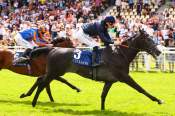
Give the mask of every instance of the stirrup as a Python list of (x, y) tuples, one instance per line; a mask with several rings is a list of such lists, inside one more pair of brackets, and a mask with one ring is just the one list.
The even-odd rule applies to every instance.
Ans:
[(101, 65), (97, 63), (93, 63), (92, 66), (93, 67), (97, 67)]

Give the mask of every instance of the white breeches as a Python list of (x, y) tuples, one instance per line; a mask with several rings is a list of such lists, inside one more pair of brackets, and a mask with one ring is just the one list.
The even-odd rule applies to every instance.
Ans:
[(89, 46), (90, 47), (100, 46), (100, 44), (96, 42), (93, 38), (83, 32), (82, 28), (78, 29), (80, 30), (74, 32), (74, 37), (80, 41), (80, 42), (85, 44)]
[(24, 39), (23, 38), (20, 33), (17, 33), (15, 37), (15, 42), (16, 40), (17, 45), (22, 46), (26, 48), (29, 48), (34, 49), (32, 48), (39, 45), (35, 44), (33, 40), (32, 41), (28, 41)]

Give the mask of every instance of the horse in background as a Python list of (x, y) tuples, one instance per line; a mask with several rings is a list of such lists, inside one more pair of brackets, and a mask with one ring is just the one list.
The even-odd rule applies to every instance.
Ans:
[[(17, 66), (13, 64), (13, 63), (15, 52), (11, 50), (7, 49), (0, 49), (0, 69), (7, 69), (12, 71), (16, 73), (30, 76), (35, 77), (40, 77), (37, 80), (38, 83), (40, 81), (42, 76), (40, 75), (44, 75), (46, 72), (46, 68), (47, 54), (44, 54), (40, 55), (36, 58), (30, 59), (30, 61), (29, 65), (25, 66)], [(54, 45), (52, 46), (67, 47), (73, 47), (73, 44), (70, 39), (66, 38), (58, 38), (54, 40), (50, 43)], [(55, 78), (55, 80), (60, 81), (66, 84), (73, 89), (74, 89), (78, 92), (80, 92), (80, 89), (73, 85), (63, 78)], [(47, 93), (50, 99), (50, 101), (54, 101), (54, 100), (51, 94), (50, 86), (49, 84), (46, 88)], [(30, 88), (32, 89), (27, 93), (29, 94), (23, 94), (19, 97), (21, 98), (26, 97), (31, 95), (34, 88)], [(47, 51), (48, 50), (52, 49), (53, 48), (45, 47), (40, 47), (42, 48), (37, 48), (32, 51), (43, 49)]]
[[(101, 54), (102, 60), (103, 61), (101, 65), (97, 67), (94, 68), (80, 65), (77, 65), (72, 62), (72, 57), (76, 54), (75, 52), (75, 48), (55, 48), (49, 51), (48, 55), (47, 72), (43, 77), (42, 80), (38, 84), (36, 93), (32, 102), (32, 106), (34, 107), (36, 105), (38, 98), (40, 94), (43, 90), (52, 80), (56, 78), (60, 78), (62, 76), (67, 72), (72, 72), (80, 75), (85, 78), (94, 79), (93, 75), (92, 74), (94, 70), (96, 70), (96, 74), (95, 80), (98, 81), (102, 81), (105, 83), (102, 91), (101, 98), (101, 109), (104, 110), (105, 108), (105, 100), (108, 93), (108, 92), (113, 84), (113, 83), (118, 82), (122, 82), (127, 84), (131, 87), (135, 89), (139, 92), (143, 94), (153, 101), (155, 101), (159, 104), (163, 104), (163, 101), (153, 96), (143, 89), (140, 85), (135, 82), (129, 74), (129, 65), (133, 59), (134, 59), (138, 52), (143, 51), (145, 51), (150, 54), (154, 57), (158, 56), (161, 52), (158, 49), (154, 43), (154, 42), (147, 33), (141, 30), (139, 32), (129, 39), (128, 39), (118, 46), (115, 46), (113, 50), (112, 47), (109, 46), (103, 49)], [(32, 57), (35, 57), (34, 53)], [(62, 62), (57, 62), (57, 61), (61, 61)]]

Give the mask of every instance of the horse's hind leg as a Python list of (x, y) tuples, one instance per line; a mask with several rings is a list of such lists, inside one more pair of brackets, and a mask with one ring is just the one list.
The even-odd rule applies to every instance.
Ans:
[(130, 86), (135, 89), (139, 92), (143, 94), (149, 98), (153, 101), (155, 101), (159, 104), (162, 104), (163, 102), (163, 101), (153, 96), (146, 91), (139, 85), (128, 75), (126, 76), (128, 77), (123, 77), (127, 80), (123, 81)]
[(55, 80), (60, 81), (64, 83), (73, 89), (74, 89), (78, 92), (82, 91), (81, 90), (75, 86), (68, 82), (68, 81), (61, 77), (57, 78), (54, 78)]
[[(26, 97), (31, 96), (31, 95), (37, 87), (41, 81), (42, 79), (42, 77), (39, 77), (31, 88), (26, 94), (24, 93), (20, 95), (20, 98), (22, 98)], [(47, 85), (46, 87), (46, 91), (48, 95), (51, 102), (54, 102), (54, 100), (51, 93), (50, 86), (51, 85)]]
[(103, 90), (101, 96), (101, 110), (105, 110), (105, 100), (109, 90), (111, 87), (113, 83), (111, 82), (105, 82), (105, 86), (104, 84)]
[(41, 81), (42, 77), (39, 77), (36, 81), (31, 88), (26, 94), (24, 93), (20, 95), (20, 98), (25, 98), (23, 97), (31, 96), (31, 95), (35, 89), (36, 89), (38, 85)]

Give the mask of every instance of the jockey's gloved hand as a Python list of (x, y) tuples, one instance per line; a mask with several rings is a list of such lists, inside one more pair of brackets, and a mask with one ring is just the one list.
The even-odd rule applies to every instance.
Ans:
[(104, 42), (106, 44), (114, 44), (114, 42), (115, 41), (112, 40)]
[(104, 46), (110, 46), (110, 44), (114, 44), (114, 42), (110, 42), (112, 43), (104, 43)]

